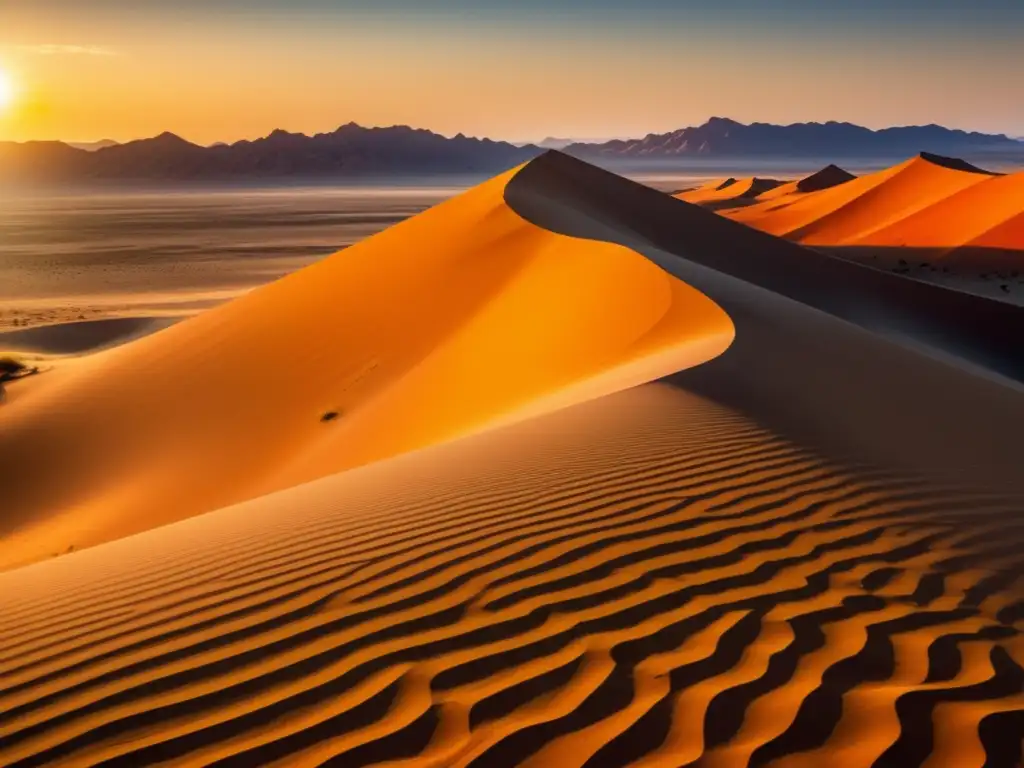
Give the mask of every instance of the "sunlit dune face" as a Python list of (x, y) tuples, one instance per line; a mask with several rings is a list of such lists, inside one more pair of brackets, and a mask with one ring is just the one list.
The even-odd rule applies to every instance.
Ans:
[(7, 109), (13, 103), (15, 95), (15, 88), (13, 80), (7, 72), (0, 68), (0, 111)]

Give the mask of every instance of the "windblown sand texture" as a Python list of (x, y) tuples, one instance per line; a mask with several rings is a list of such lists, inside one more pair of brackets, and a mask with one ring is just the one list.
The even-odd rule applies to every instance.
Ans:
[[(17, 464), (14, 514), (5, 511), (4, 557), (86, 519), (106, 543), (0, 573), (0, 765), (675, 766), (1013, 766), (1020, 762), (1024, 711), (1024, 480), (1010, 448), (1024, 431), (1024, 399), (1018, 382), (961, 356), (955, 343), (934, 354), (949, 307), (911, 304), (902, 318), (852, 314), (827, 271), (863, 270), (872, 281), (899, 278), (823, 257), (553, 152), (335, 257), (213, 311), (29, 383), (0, 414), (0, 459)], [(27, 494), (54, 473), (45, 449), (75, 481)], [(765, 257), (787, 267), (764, 278)], [(40, 452), (20, 461), (17, 445)]]
[[(409, 765), (673, 765), (822, 764), (915, 764), (932, 752), (935, 764), (980, 765), (1023, 705), (1021, 674), (1019, 552), (981, 535), (992, 526), (964, 527), (956, 505), (994, 521), (1009, 510), (1005, 502), (970, 493), (941, 493), (882, 470), (836, 466), (732, 412), (666, 385), (649, 385), (525, 423), (374, 465), (5, 576), (1, 761), (6, 765), (110, 764), (363, 765), (416, 757)], [(930, 747), (939, 715), (960, 725)]]

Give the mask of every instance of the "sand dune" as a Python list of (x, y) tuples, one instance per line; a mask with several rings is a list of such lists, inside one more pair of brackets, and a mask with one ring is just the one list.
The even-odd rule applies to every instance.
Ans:
[[(0, 416), (0, 442), (9, 424), (47, 423), (47, 445), (114, 483), (136, 480), (166, 517), (178, 507), (169, 490), (121, 458), (119, 442), (172, 458), (186, 509), (204, 476), (229, 484), (268, 468), (282, 490), (0, 575), (0, 764), (542, 766), (1013, 766), (1021, 760), (1024, 672), (1024, 483), (1016, 450), (1024, 425), (1024, 373), (1016, 362), (1024, 311), (907, 280), (809, 251), (556, 153), (551, 153), (365, 243), (318, 266), (146, 339), (83, 359), (77, 373), (34, 388)], [(433, 351), (453, 344), (454, 333), (433, 328), (446, 311), (469, 337), (454, 361), (426, 355), (410, 373), (396, 364), (392, 387), (355, 401), (375, 417), (336, 440), (320, 436), (319, 410), (338, 390), (310, 379), (344, 380), (351, 351), (382, 344), (397, 357), (411, 336)], [(129, 407), (157, 380), (155, 398), (182, 397), (165, 416), (183, 431), (107, 406), (102, 381)], [(409, 290), (376, 315), (348, 283), (350, 273), (380, 297), (407, 277)], [(92, 408), (107, 416), (87, 442), (67, 424)], [(509, 309), (491, 324), (463, 307), (471, 296)], [(100, 509), (151, 511), (112, 491)], [(407, 273), (377, 271), (383, 253), (405, 264)], [(285, 361), (288, 376), (267, 365), (266, 348)], [(159, 454), (179, 437), (194, 453)], [(491, 377), (468, 364), (477, 357), (498, 369)], [(511, 256), (528, 290), (506, 276)], [(92, 465), (77, 451), (107, 449)]]
[[(641, 383), (720, 354), (733, 338), (729, 317), (708, 300), (625, 247), (572, 239), (543, 230), (519, 218), (501, 200), (507, 174), (277, 282), (137, 342), (96, 355), (42, 382), (0, 410), (0, 464), (7, 468), (0, 568), (92, 545), (390, 456)], [(62, 467), (59, 484), (47, 479), (54, 463)]]
[(1024, 171), (1009, 175), (992, 177), (972, 185), (888, 226), (876, 230), (858, 239), (856, 244), (889, 246), (906, 245), (915, 247), (949, 249), (972, 245), (1013, 250), (1024, 250)]
[(993, 178), (991, 174), (929, 155), (921, 155), (896, 166), (803, 196), (782, 207), (768, 201), (736, 211), (731, 217), (767, 232), (808, 244), (839, 245), (852, 244), (876, 231), (967, 188)]
[(709, 205), (716, 204), (722, 205), (726, 204), (739, 205), (746, 201), (750, 201), (781, 186), (783, 182), (773, 179), (751, 177), (740, 179), (733, 178), (711, 181), (696, 189), (679, 193), (675, 196), (687, 202)]
[[(903, 247), (934, 250), (952, 255), (956, 249), (985, 248), (1004, 250), (1024, 250), (1024, 171), (1007, 175), (990, 174), (960, 161), (925, 154), (900, 165), (856, 179), (833, 165), (804, 180), (783, 185), (757, 196), (755, 205), (722, 211), (724, 215), (777, 235), (811, 245)], [(964, 250), (956, 255), (969, 256)]]
[[(669, 196), (635, 184), (624, 185), (614, 175), (614, 184), (585, 164), (564, 164), (559, 155), (548, 155), (544, 164), (533, 162), (508, 185), (515, 209), (534, 221), (545, 221), (548, 227), (583, 237), (599, 238), (628, 245), (690, 283), (696, 276), (677, 272), (679, 263), (693, 263), (766, 289), (766, 293), (748, 302), (769, 302), (774, 293), (855, 324), (905, 346), (935, 356), (1024, 383), (1024, 360), (1019, 353), (1019, 340), (1024, 334), (1024, 313), (1021, 308), (979, 296), (957, 292), (828, 257), (748, 227), (739, 227), (724, 217), (694, 205), (683, 205)], [(535, 192), (535, 184), (525, 182), (537, 175), (555, 191)], [(751, 318), (747, 336), (760, 332), (763, 318)], [(867, 382), (883, 404), (891, 400), (876, 383)], [(826, 368), (812, 358), (802, 362), (818, 375)], [(861, 379), (856, 366), (849, 373)], [(767, 321), (777, 323), (776, 312)], [(903, 359), (894, 353), (894, 364)], [(737, 310), (726, 308), (731, 317)], [(593, 186), (588, 195), (580, 193)]]
[(713, 199), (712, 193), (677, 196), (766, 232), (818, 248), (833, 255), (957, 289), (1020, 303), (1020, 290), (1024, 280), (1024, 172), (1003, 175), (990, 173), (959, 160), (924, 153), (904, 163), (857, 179), (833, 165), (805, 179), (776, 187), (751, 198)]
[(805, 194), (831, 188), (855, 179), (857, 177), (832, 163), (818, 171), (804, 178), (782, 184), (774, 188), (757, 195), (757, 201), (776, 200), (800, 194)]

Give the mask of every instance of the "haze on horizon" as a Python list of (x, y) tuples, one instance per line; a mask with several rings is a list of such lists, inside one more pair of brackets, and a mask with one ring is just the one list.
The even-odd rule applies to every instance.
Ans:
[(1018, 74), (1024, 70), (1024, 4), (1017, 0), (863, 0), (855, 4), (822, 4), (818, 0), (636, 1), (627, 6), (608, 0), (383, 0), (178, 0), (1, 0), (0, 71), (8, 73), (16, 91), (12, 105), (0, 111), (0, 140), (128, 140), (171, 131), (200, 144), (260, 137), (277, 128), (306, 133), (329, 131), (350, 120), (367, 125), (409, 124), (452, 135), (458, 132), (517, 141), (553, 136), (636, 136), (701, 123), (711, 115), (770, 122), (844, 120), (874, 127), (928, 123), (1024, 136), (1024, 105)]

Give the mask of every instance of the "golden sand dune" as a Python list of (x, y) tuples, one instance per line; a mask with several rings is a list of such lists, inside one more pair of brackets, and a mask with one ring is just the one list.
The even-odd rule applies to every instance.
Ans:
[(989, 177), (892, 224), (874, 231), (858, 239), (856, 244), (892, 246), (906, 245), (915, 247), (948, 249), (973, 245), (1011, 250), (1024, 250), (1024, 171), (1009, 175)]
[[(253, 293), (129, 345), (94, 356), (41, 382), (0, 411), (0, 464), (6, 468), (0, 568), (85, 547), (376, 460), (641, 383), (719, 354), (732, 340), (732, 323), (713, 303), (629, 249), (556, 235), (523, 221), (501, 200), (508, 174)], [(60, 482), (49, 479), (52, 466), (60, 466)]]
[[(782, 185), (752, 197), (718, 199), (679, 195), (736, 221), (788, 239), (827, 250), (833, 254), (906, 273), (913, 269), (916, 277), (1004, 298), (1020, 286), (1024, 265), (1024, 171), (1007, 175), (991, 174), (961, 161), (924, 154), (900, 165), (856, 179), (833, 165), (805, 179)], [(991, 286), (984, 282), (990, 277), (999, 277)]]
[(991, 174), (936, 157), (922, 155), (890, 168), (796, 198), (781, 206), (779, 200), (767, 200), (728, 214), (733, 218), (770, 233), (812, 245), (849, 245), (862, 240), (872, 233), (920, 211), (957, 193), (993, 178)]
[(750, 201), (779, 187), (784, 183), (778, 180), (754, 177), (739, 179), (732, 178), (712, 181), (696, 189), (675, 194), (678, 198), (688, 202), (702, 204), (732, 204), (739, 205), (746, 201)]
[(804, 178), (782, 184), (774, 188), (757, 195), (758, 202), (769, 200), (777, 200), (787, 197), (787, 201), (792, 200), (790, 196), (811, 193), (831, 188), (855, 179), (857, 177), (832, 163), (818, 171)]
[(1020, 304), (1024, 275), (1024, 171), (1006, 175), (988, 173), (959, 160), (926, 154), (885, 170), (857, 178), (832, 165), (809, 177), (781, 185), (752, 197), (722, 197), (726, 192), (701, 191), (674, 195), (760, 230), (814, 247), (833, 255), (958, 290)]
[[(327, 476), (117, 540), (0, 574), (0, 765), (562, 766), (1013, 766), (1020, 762), (1024, 703), (1024, 482), (1015, 448), (1024, 429), (1024, 389), (1010, 353), (1022, 316), (1010, 306), (986, 312), (934, 288), (817, 254), (552, 152), (521, 169), (369, 241), (350, 266), (340, 257), (149, 338), (86, 359), (21, 393), (9, 414), (45, 425), (46, 444), (115, 483), (133, 480), (140, 499), (116, 494), (77, 513), (130, 510), (152, 522), (145, 499), (167, 519), (215, 479), (250, 493), (321, 472)], [(386, 338), (395, 357), (420, 340), (432, 351), (408, 372), (395, 363), (390, 388), (332, 388), (351, 368), (339, 350), (364, 350)], [(130, 407), (148, 385), (171, 408), (149, 423), (145, 411), (106, 405), (104, 382)], [(180, 492), (136, 470), (120, 440), (165, 472), (176, 471)], [(378, 299), (407, 279), (406, 292), (377, 314), (343, 276), (351, 274)], [(454, 360), (433, 356), (462, 337), (438, 326), (448, 312), (470, 337)], [(490, 325), (463, 306), (472, 299), (509, 310)], [(360, 410), (373, 415), (335, 440), (328, 431)], [(407, 272), (380, 267), (380, 255), (408, 259)], [(79, 418), (96, 434), (56, 431)], [(318, 422), (324, 407), (337, 407), (339, 419)]]
[(1024, 171), (1006, 175), (990, 174), (958, 161), (924, 155), (892, 168), (856, 179), (833, 165), (805, 179), (780, 186), (756, 196), (755, 204), (721, 210), (724, 215), (771, 233), (812, 245), (905, 247), (937, 250), (951, 254), (955, 249), (984, 248), (1003, 250), (1024, 250)]

